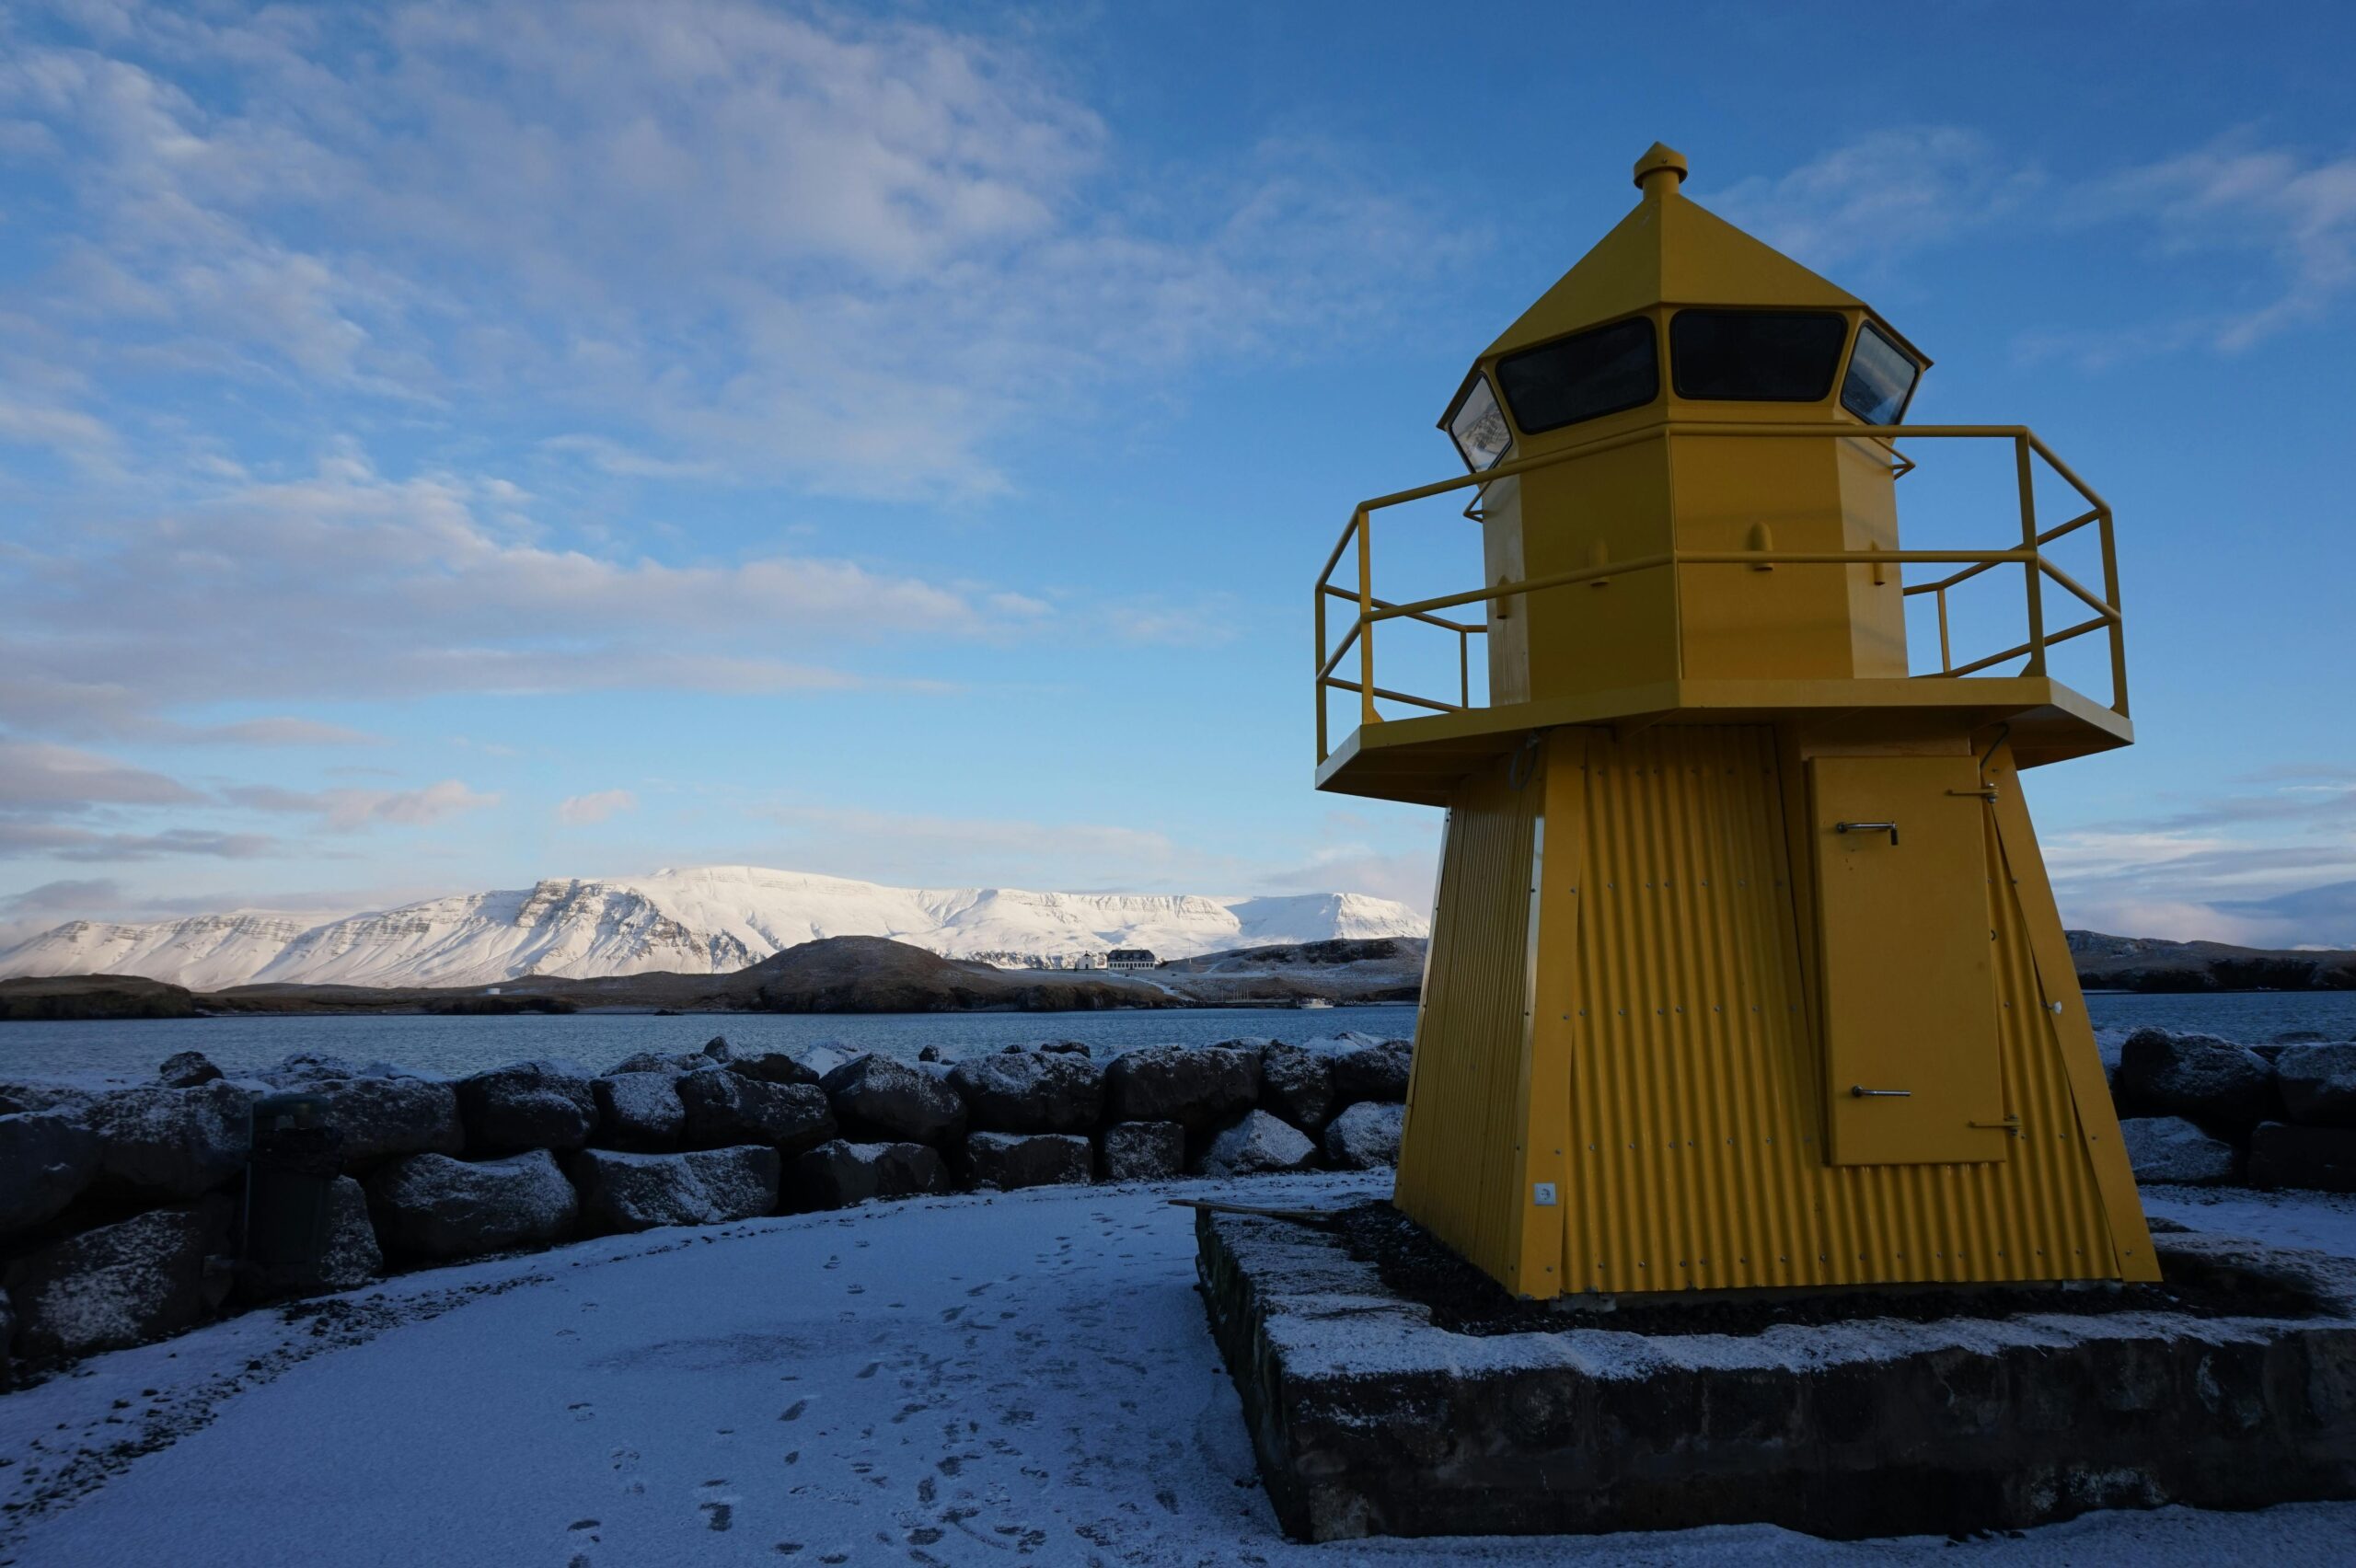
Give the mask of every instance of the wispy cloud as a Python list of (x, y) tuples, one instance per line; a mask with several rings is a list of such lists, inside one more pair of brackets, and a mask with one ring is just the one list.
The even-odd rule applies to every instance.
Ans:
[(584, 826), (605, 822), (618, 814), (636, 809), (639, 802), (635, 793), (624, 788), (570, 797), (559, 803), (555, 813), (560, 824), (568, 826)]
[(2015, 213), (2046, 182), (2038, 167), (2009, 154), (1981, 133), (1966, 127), (1944, 125), (1887, 128), (1842, 144), (1778, 177), (1752, 177), (1713, 192), (1695, 191), (1704, 205), (1814, 268), (1829, 268), (1847, 263), (1877, 265), (1944, 243)]

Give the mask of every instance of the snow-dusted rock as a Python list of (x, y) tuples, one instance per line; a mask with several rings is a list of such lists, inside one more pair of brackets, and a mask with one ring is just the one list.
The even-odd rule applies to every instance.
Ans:
[(250, 1092), (224, 1080), (191, 1089), (134, 1088), (97, 1096), (89, 1102), (88, 1125), (99, 1141), (101, 1178), (174, 1198), (190, 1198), (225, 1183), (243, 1169), (250, 1148)]
[(166, 1087), (182, 1089), (192, 1088), (224, 1078), (221, 1069), (201, 1052), (191, 1050), (172, 1054), (158, 1066), (157, 1081)]
[(1134, 1182), (1171, 1180), (1184, 1175), (1185, 1159), (1185, 1129), (1176, 1122), (1127, 1122), (1114, 1124), (1103, 1133), (1102, 1155), (1103, 1179), (1107, 1182)]
[(1317, 1146), (1303, 1133), (1277, 1117), (1255, 1108), (1216, 1134), (1198, 1163), (1201, 1175), (1230, 1177), (1311, 1169), (1317, 1163)]
[(290, 1265), (263, 1266), (253, 1269), (240, 1281), (240, 1297), (254, 1301), (276, 1300), (354, 1289), (382, 1274), (384, 1260), (370, 1214), (364, 1187), (355, 1178), (345, 1176), (335, 1179), (329, 1194), (326, 1241), (316, 1266)]
[(2249, 1185), (2261, 1188), (2295, 1187), (2339, 1193), (2356, 1193), (2356, 1128), (2306, 1126), (2269, 1122), (2257, 1127), (2251, 1136), (2246, 1179)]
[(15, 1351), (25, 1358), (46, 1358), (123, 1347), (190, 1326), (218, 1304), (226, 1270), (207, 1271), (207, 1259), (224, 1251), (233, 1206), (228, 1199), (214, 1193), (191, 1205), (155, 1209), (119, 1223), (82, 1232), (17, 1259), (8, 1266), (5, 1285), (19, 1320)]
[(456, 1156), (466, 1146), (456, 1091), (450, 1083), (429, 1078), (364, 1077), (306, 1084), (305, 1091), (320, 1093), (326, 1101), (319, 1121), (342, 1132), (341, 1159), (345, 1172), (358, 1174), (394, 1156), (427, 1152)]
[(2286, 1045), (2274, 1058), (2276, 1079), (2284, 1107), (2292, 1121), (2313, 1125), (2356, 1126), (2356, 1042), (2292, 1044)]
[(699, 1052), (674, 1053), (637, 1052), (615, 1064), (602, 1076), (610, 1077), (641, 1072), (664, 1072), (674, 1076), (710, 1066), (712, 1060)]
[(1337, 1102), (1345, 1105), (1362, 1101), (1402, 1102), (1406, 1097), (1413, 1063), (1413, 1048), (1410, 1041), (1394, 1039), (1369, 1043), (1333, 1055), (1332, 1068)]
[(2162, 1029), (2142, 1028), (2122, 1043), (2115, 1090), (2121, 1111), (2133, 1115), (2169, 1115), (2189, 1118), (2212, 1132), (2241, 1136), (2269, 1113), (2273, 1093), (2271, 1066), (2245, 1046), (2207, 1035), (2176, 1033)]
[(769, 1214), (777, 1208), (781, 1164), (778, 1150), (765, 1144), (664, 1154), (583, 1150), (565, 1162), (579, 1193), (584, 1226), (593, 1232), (632, 1232), (663, 1226), (709, 1225)]
[(2207, 1135), (2192, 1123), (2178, 1117), (2122, 1118), (2119, 1130), (2138, 1181), (2188, 1184), (2213, 1184), (2233, 1180), (2238, 1154), (2232, 1144)]
[(70, 1111), (37, 1111), (0, 1116), (0, 1238), (43, 1223), (64, 1210), (98, 1173), (99, 1159), (98, 1141), (81, 1116)]
[(836, 1209), (874, 1199), (951, 1193), (954, 1189), (946, 1165), (937, 1150), (915, 1142), (858, 1143), (837, 1139), (801, 1155), (792, 1166), (791, 1192), (796, 1206), (807, 1209)]
[(1083, 1133), (1092, 1129), (1101, 1118), (1104, 1101), (1104, 1069), (1084, 1055), (1026, 1053), (983, 1055), (958, 1064), (949, 1071), (949, 1081), (968, 1105), (974, 1128), (995, 1133)]
[(1313, 1136), (1322, 1130), (1341, 1102), (1335, 1092), (1333, 1071), (1329, 1060), (1299, 1046), (1271, 1040), (1261, 1046), (1259, 1105)]
[(1403, 1105), (1364, 1101), (1344, 1110), (1324, 1130), (1323, 1147), (1328, 1159), (1338, 1168), (1358, 1170), (1398, 1164), (1405, 1113)]
[(1222, 1047), (1192, 1048), (1167, 1044), (1126, 1053), (1111, 1060), (1105, 1076), (1109, 1113), (1116, 1121), (1176, 1121), (1195, 1131), (1205, 1130), (1255, 1102), (1259, 1089), (1259, 1058), (1257, 1053)]
[(598, 1112), (589, 1076), (571, 1064), (536, 1059), (513, 1064), (462, 1078), (455, 1086), (468, 1151), (479, 1154), (540, 1148), (566, 1150), (584, 1146), (596, 1126)]
[(726, 1064), (730, 1070), (758, 1080), (779, 1085), (818, 1084), (822, 1076), (792, 1054), (781, 1051), (747, 1052), (733, 1052)]
[(1008, 1191), (1034, 1186), (1062, 1184), (1087, 1184), (1092, 1177), (1093, 1155), (1088, 1136), (1073, 1134), (1025, 1134), (979, 1132), (969, 1135), (964, 1147), (964, 1168), (970, 1183), (976, 1188)]
[(828, 1072), (821, 1081), (837, 1118), (849, 1133), (922, 1142), (952, 1141), (963, 1129), (967, 1111), (964, 1100), (948, 1082), (919, 1066), (878, 1054), (864, 1055)]
[(686, 1111), (677, 1090), (677, 1075), (664, 1071), (635, 1071), (609, 1075), (594, 1080), (591, 1085), (600, 1119), (599, 1142), (622, 1149), (664, 1150), (677, 1147), (686, 1126)]
[(788, 1158), (834, 1136), (835, 1124), (824, 1091), (810, 1085), (780, 1085), (747, 1078), (716, 1065), (677, 1078), (675, 1087), (686, 1113), (686, 1141), (700, 1147), (723, 1147), (747, 1143), (766, 1143), (779, 1147)]
[(438, 1154), (410, 1155), (380, 1168), (366, 1180), (367, 1197), (379, 1238), (388, 1253), (431, 1259), (452, 1259), (553, 1242), (572, 1230), (579, 1212), (575, 1193), (548, 1151), (537, 1150), (499, 1159), (468, 1163)]

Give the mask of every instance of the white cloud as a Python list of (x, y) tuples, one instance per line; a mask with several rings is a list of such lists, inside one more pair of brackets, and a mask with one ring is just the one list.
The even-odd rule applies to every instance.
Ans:
[(2122, 172), (2098, 183), (2090, 202), (2094, 215), (2148, 222), (2168, 252), (2255, 253), (2269, 265), (2259, 303), (2186, 323), (2186, 332), (2228, 352), (2243, 350), (2292, 325), (2320, 317), (2356, 286), (2356, 155), (2319, 160), (2236, 136), (2200, 150)]
[(2044, 182), (2036, 167), (2013, 160), (1980, 132), (1958, 126), (1922, 126), (1879, 130), (1840, 145), (1775, 179), (1755, 176), (1695, 198), (1722, 216), (1814, 268), (1887, 260), (1955, 237), (2011, 213)]
[(1463, 248), (1423, 202), (1396, 199), (1316, 144), (1270, 144), (1235, 167), (1179, 178), (1129, 167), (1103, 122), (1049, 69), (1013, 45), (914, 22), (719, 0), (541, 6), (508, 3), (319, 17), (126, 6), (82, 48), (21, 44), (0, 72), (0, 112), (39, 131), (44, 161), (76, 190), (81, 224), (58, 248), (51, 304), (88, 325), (80, 352), (447, 409), (545, 402), (556, 422), (539, 438), (605, 473), (651, 478), (789, 477), (837, 491), (902, 496), (987, 491), (1002, 486), (987, 445), (1019, 418), (1124, 391), (1138, 371), (1360, 317)]
[(463, 813), (494, 807), (502, 798), (496, 793), (477, 792), (455, 778), (419, 789), (400, 790), (344, 788), (313, 792), (270, 786), (234, 785), (221, 790), (223, 799), (238, 807), (263, 812), (314, 814), (331, 831), (351, 832), (376, 824), (413, 826), (433, 824)]
[(602, 823), (619, 813), (636, 809), (639, 802), (635, 794), (625, 788), (568, 797), (556, 807), (556, 817), (562, 825), (580, 826)]
[(0, 737), (0, 812), (76, 810), (94, 805), (163, 806), (196, 803), (203, 796), (176, 780), (98, 755), (55, 744)]

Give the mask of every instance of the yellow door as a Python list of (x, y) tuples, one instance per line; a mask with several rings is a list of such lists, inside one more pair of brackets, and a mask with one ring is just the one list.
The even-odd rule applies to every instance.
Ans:
[(1982, 801), (1975, 760), (1961, 756), (1820, 756), (1808, 761), (1823, 1002), (1829, 1158), (1837, 1166), (2001, 1161), (2006, 1154)]

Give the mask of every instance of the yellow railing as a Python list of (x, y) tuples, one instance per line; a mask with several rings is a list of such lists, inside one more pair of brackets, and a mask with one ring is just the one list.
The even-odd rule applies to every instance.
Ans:
[[(1314, 599), (1318, 757), (1329, 756), (1327, 692), (1338, 690), (1358, 695), (1361, 723), (1379, 721), (1378, 698), (1445, 713), (1472, 708), (1469, 638), (1487, 631), (1485, 621), (1449, 620), (1441, 611), (1678, 566), (1858, 566), (1957, 565), (1962, 569), (1940, 580), (1902, 588), (1903, 595), (1935, 595), (1942, 668), (1918, 678), (1961, 678), (2017, 658), (2027, 659), (2020, 674), (2043, 675), (2050, 648), (2097, 630), (2108, 630), (2113, 712), (2128, 714), (2127, 677), (2112, 515), (2108, 505), (2026, 426), (1894, 426), (1670, 421), (1360, 502), (1317, 579)], [(2004, 440), (2015, 447), (2020, 531), (2018, 545), (1994, 550), (1738, 551), (1674, 550), (1402, 604), (1374, 596), (1371, 518), (1376, 512), (1639, 443), (1681, 436), (1864, 438), (1883, 441), (1898, 477), (1917, 466), (1888, 444), (1900, 438)], [(1947, 594), (1961, 583), (2007, 563), (2022, 566), (2027, 637), (2017, 645), (1957, 665), (1951, 647)], [(1454, 704), (1381, 686), (1376, 681), (1374, 637), (1377, 624), (1395, 618), (1436, 626), (1458, 635), (1460, 698)], [(2103, 580), (2099, 597), (2044, 555), (2045, 547), (2090, 525), (2097, 528)], [(2085, 512), (2041, 532), (2036, 524), (2035, 464), (2040, 460), (2087, 503)], [(2045, 624), (2042, 582), (2050, 579), (2094, 612), (2090, 617), (2049, 633)], [(1328, 650), (1328, 598), (1350, 603), (1356, 611), (1339, 642)], [(1333, 584), (1334, 572), (1354, 543), (1357, 573), (1356, 589)], [(1354, 646), (1357, 652), (1357, 679), (1345, 679), (1335, 673)]]

